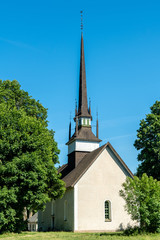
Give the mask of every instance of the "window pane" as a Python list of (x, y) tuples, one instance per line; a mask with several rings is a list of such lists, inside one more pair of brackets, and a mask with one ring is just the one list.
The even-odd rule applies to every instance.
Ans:
[(111, 220), (111, 206), (110, 201), (105, 201), (105, 220)]

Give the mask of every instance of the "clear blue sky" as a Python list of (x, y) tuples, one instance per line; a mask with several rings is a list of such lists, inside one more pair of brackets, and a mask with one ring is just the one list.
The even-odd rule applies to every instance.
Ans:
[[(84, 39), (88, 95), (91, 99), (93, 122), (93, 131), (95, 131), (96, 111), (98, 107), (100, 136), (103, 144), (109, 141), (132, 171), (135, 172), (138, 165), (137, 158), (137, 151), (133, 145), (136, 135), (136, 131), (139, 127), (140, 120), (150, 111), (150, 107), (156, 100), (160, 100), (160, 1), (150, 1), (136, 0), (132, 1), (106, 0), (76, 0), (63, 0), (56, 1), (52, 0), (40, 1), (36, 0), (18, 1), (5, 0), (0, 2), (0, 79), (4, 80), (8, 79), (12, 80), (15, 79), (19, 81), (23, 89), (48, 108), (48, 113), (49, 127), (55, 131), (55, 138), (61, 151), (60, 158), (61, 165), (67, 161), (67, 147), (65, 144), (68, 139), (68, 129), (70, 114), (74, 117), (75, 100), (78, 96), (79, 66), (80, 60), (80, 10), (84, 9)], [(74, 130), (74, 124), (72, 120), (72, 127)]]

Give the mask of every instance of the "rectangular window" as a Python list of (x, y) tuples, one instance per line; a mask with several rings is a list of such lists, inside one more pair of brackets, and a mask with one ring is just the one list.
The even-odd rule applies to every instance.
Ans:
[(85, 125), (85, 118), (83, 118), (83, 125)]
[(67, 221), (67, 200), (65, 200), (64, 203), (64, 221)]

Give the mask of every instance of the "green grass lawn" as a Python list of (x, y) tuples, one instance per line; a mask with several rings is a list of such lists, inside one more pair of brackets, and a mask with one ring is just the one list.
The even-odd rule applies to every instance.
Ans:
[(0, 235), (0, 239), (7, 240), (53, 240), (99, 240), (160, 240), (160, 234), (141, 235), (135, 236), (123, 236), (123, 234), (121, 233), (81, 233), (63, 232), (24, 232), (20, 234), (8, 233), (10, 234), (4, 234)]

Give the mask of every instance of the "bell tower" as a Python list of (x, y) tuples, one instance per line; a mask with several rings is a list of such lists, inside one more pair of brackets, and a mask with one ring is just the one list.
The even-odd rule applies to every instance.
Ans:
[[(65, 144), (68, 145), (68, 167), (71, 169), (75, 168), (85, 155), (90, 152), (98, 148), (99, 148), (99, 144), (101, 141), (98, 137), (98, 132), (96, 137), (92, 132), (91, 121), (92, 123), (91, 109), (90, 102), (88, 108), (87, 93), (86, 79), (85, 62), (84, 49), (83, 32), (82, 30), (81, 33), (81, 42), (80, 61), (80, 68), (79, 87), (79, 91), (78, 110), (77, 107), (77, 103), (76, 105), (74, 121), (75, 121), (75, 131), (73, 135), (71, 137), (71, 130), (69, 130), (69, 141)], [(83, 30), (83, 26), (81, 22), (81, 29)], [(97, 133), (98, 131), (98, 126), (97, 128)]]

